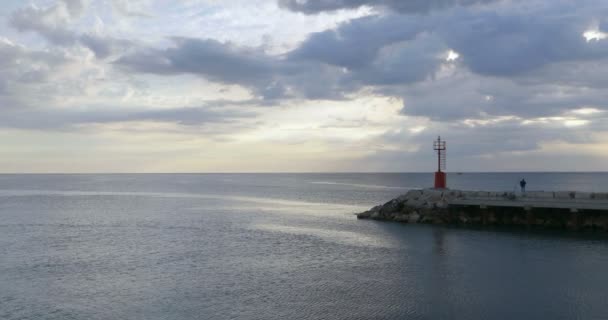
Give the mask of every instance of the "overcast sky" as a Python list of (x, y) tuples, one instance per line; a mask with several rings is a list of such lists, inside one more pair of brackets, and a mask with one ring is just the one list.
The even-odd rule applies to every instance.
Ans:
[(434, 171), (433, 141), (439, 134), (448, 141), (448, 171), (605, 171), (608, 167), (608, 0), (408, 0), (105, 0), (2, 0), (0, 12), (0, 172), (290, 172), (331, 171)]

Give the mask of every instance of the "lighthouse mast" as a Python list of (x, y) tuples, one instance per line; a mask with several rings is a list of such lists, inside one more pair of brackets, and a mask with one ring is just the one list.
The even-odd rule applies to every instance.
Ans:
[(446, 168), (446, 142), (441, 140), (440, 135), (434, 143), (434, 150), (437, 151), (438, 163), (438, 168), (436, 173), (435, 171), (435, 178), (434, 189), (445, 189), (447, 184), (446, 183), (446, 173), (444, 172)]

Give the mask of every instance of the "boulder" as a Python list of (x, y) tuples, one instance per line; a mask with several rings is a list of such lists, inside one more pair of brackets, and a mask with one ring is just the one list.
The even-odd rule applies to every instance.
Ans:
[(375, 211), (374, 213), (373, 211), (369, 217), (372, 219), (379, 219), (381, 216), (379, 211)]
[(411, 213), (410, 213), (408, 217), (408, 222), (411, 223), (417, 223), (420, 219), (421, 217), (419, 213), (415, 211)]
[(444, 209), (448, 208), (449, 203), (448, 200), (444, 199), (441, 199), (435, 203), (435, 208)]
[(417, 208), (421, 208), (425, 206), (426, 205), (426, 201), (421, 199), (411, 199), (406, 202), (406, 206), (408, 207)]
[(410, 190), (404, 195), (409, 199), (417, 198), (421, 196), (423, 192), (422, 190)]
[(395, 199), (388, 202), (381, 207), (380, 212), (381, 214), (386, 215), (387, 215), (401, 211), (404, 205), (405, 204), (397, 199)]
[(435, 202), (441, 200), (443, 197), (443, 191), (439, 190), (431, 189), (425, 189), (422, 194), (421, 198), (422, 198), (430, 202)]
[(394, 217), (393, 221), (400, 222), (409, 222), (410, 216), (410, 214), (400, 214)]

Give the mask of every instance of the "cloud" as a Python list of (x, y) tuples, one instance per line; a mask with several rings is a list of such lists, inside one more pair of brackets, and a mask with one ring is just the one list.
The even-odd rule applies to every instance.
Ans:
[(155, 49), (143, 48), (133, 53), (124, 56), (117, 60), (115, 64), (130, 71), (162, 75), (193, 74), (215, 82), (226, 84), (237, 84), (251, 90), (254, 96), (271, 101), (278, 99), (299, 97), (312, 98), (340, 98), (340, 89), (331, 81), (337, 81), (337, 68), (316, 63), (286, 59), (280, 56), (269, 55), (261, 48), (244, 47), (209, 39), (174, 38), (172, 47), (164, 49)]
[(59, 51), (51, 50), (29, 50), (22, 46), (16, 44), (9, 40), (4, 38), (0, 38), (0, 70), (2, 73), (2, 78), (5, 88), (11, 86), (14, 82), (28, 83), (41, 82), (51, 75), (56, 70), (71, 62), (71, 58)]
[[(446, 19), (436, 28), (436, 32), (444, 39), (446, 45), (460, 54), (464, 64), (476, 73), (484, 75), (503, 76), (507, 77), (530, 72), (552, 63), (577, 60), (592, 60), (608, 56), (608, 42), (605, 41), (591, 44), (586, 41), (583, 34), (596, 13), (588, 11), (587, 7), (581, 9), (573, 5), (561, 5), (537, 11), (521, 12), (515, 9), (500, 13), (488, 10), (455, 14)], [(564, 16), (564, 10), (577, 13)], [(597, 11), (607, 10), (605, 6)]]
[(114, 12), (120, 15), (130, 17), (152, 17), (152, 16), (142, 4), (141, 1), (127, 0), (111, 0), (111, 5)]
[[(300, 58), (348, 68), (348, 74), (340, 79), (341, 87), (357, 90), (364, 86), (372, 86), (377, 93), (404, 98), (403, 114), (427, 117), (439, 121), (494, 116), (513, 115), (526, 117), (547, 116), (559, 114), (569, 109), (587, 105), (607, 109), (605, 61), (608, 57), (608, 41), (586, 42), (583, 33), (595, 17), (608, 10), (605, 5), (583, 6), (562, 2), (529, 7), (514, 5), (498, 13), (490, 9), (469, 10), (464, 8), (434, 15), (408, 17), (391, 14), (355, 19), (332, 30), (312, 35), (292, 52), (292, 58)], [(449, 51), (458, 52), (458, 58), (452, 61), (441, 61), (438, 56)], [(563, 15), (564, 10), (574, 14)]]
[(173, 38), (174, 46), (164, 49), (157, 49), (141, 48), (135, 52), (122, 57), (114, 63), (130, 71), (144, 73), (165, 75), (188, 74), (193, 74), (202, 76), (209, 80), (226, 84), (237, 84), (260, 91), (262, 95), (276, 97), (285, 91), (281, 84), (274, 81), (274, 77), (280, 72), (288, 72), (288, 68), (277, 58), (268, 55), (258, 48), (249, 48), (237, 46), (230, 43), (224, 43), (210, 39)]
[[(353, 92), (364, 86), (409, 83), (423, 80), (432, 75), (442, 64), (441, 52), (447, 49), (431, 35), (420, 35), (424, 30), (420, 22), (409, 22), (394, 16), (390, 19), (374, 17), (360, 19), (342, 25), (337, 29), (312, 34), (299, 46), (286, 54), (276, 55), (268, 54), (261, 48), (239, 46), (235, 44), (211, 39), (173, 38), (173, 45), (164, 49), (142, 48), (118, 59), (115, 64), (133, 72), (163, 75), (194, 74), (219, 83), (240, 85), (250, 89), (257, 96), (269, 100), (292, 98), (319, 99), (343, 99), (346, 93)], [(399, 30), (392, 33), (385, 30)]]
[(229, 123), (242, 119), (255, 117), (255, 113), (251, 111), (222, 108), (216, 108), (207, 106), (199, 107), (186, 107), (157, 110), (150, 110), (150, 108), (124, 109), (108, 108), (74, 109), (64, 108), (60, 109), (27, 107), (5, 111), (0, 122), (0, 127), (9, 128), (40, 130), (67, 130), (94, 124), (104, 124), (134, 122), (155, 122), (172, 123), (184, 126), (204, 126), (210, 124)]
[(84, 33), (86, 34), (79, 35), (78, 39), (81, 44), (89, 49), (94, 53), (97, 58), (103, 59), (111, 56), (118, 53), (122, 53), (133, 47), (134, 45), (132, 41), (122, 39), (118, 39), (93, 33)]
[[(286, 24), (267, 29), (255, 14), (239, 24), (238, 36), (225, 37), (206, 29), (221, 29), (232, 18), (230, 6), (218, 2), (208, 7), (194, 0), (178, 11), (162, 12), (167, 6), (145, 1), (129, 7), (125, 1), (93, 6), (104, 10), (88, 10), (87, 1), (61, 0), (43, 9), (32, 5), (15, 11), (8, 23), (20, 32), (32, 32), (47, 40), (35, 50), (3, 38), (0, 42), (0, 103), (5, 111), (0, 126), (54, 131), (138, 122), (158, 122), (182, 129), (211, 126), (234, 128), (233, 123), (273, 121), (280, 124), (268, 137), (284, 130), (293, 130), (280, 142), (289, 143), (314, 140), (344, 149), (344, 135), (357, 154), (375, 152), (367, 159), (388, 169), (392, 162), (419, 161), (425, 166), (424, 149), (438, 133), (449, 137), (453, 157), (483, 162), (484, 157), (538, 152), (548, 141), (579, 145), (601, 142), (595, 133), (605, 133), (608, 97), (608, 39), (587, 40), (583, 34), (591, 29), (606, 34), (608, 4), (598, 0), (512, 1), (374, 1), (370, 0), (280, 1), (282, 8), (309, 14), (326, 12), (315, 16), (296, 14), (265, 3), (260, 10), (268, 10), (270, 21), (284, 21), (292, 18), (311, 23), (306, 35), (300, 28), (291, 42), (276, 44), (275, 28), (296, 32)], [(304, 105), (319, 105), (332, 110), (354, 106), (340, 111), (364, 120), (369, 115), (358, 106), (369, 103), (377, 112), (373, 129), (363, 122), (352, 122), (352, 129), (324, 125), (319, 109), (293, 117), (285, 116), (285, 110)], [(206, 20), (204, 28), (191, 20), (188, 28), (180, 28), (184, 12), (194, 10), (193, 15)], [(364, 6), (373, 8), (342, 23), (354, 13), (338, 11)], [(201, 99), (242, 99), (201, 105)], [(148, 19), (128, 19), (143, 12), (150, 12)], [(108, 22), (104, 28), (91, 27), (95, 20)], [(590, 114), (572, 112), (581, 108), (598, 111)], [(38, 38), (23, 37), (23, 43), (30, 44)], [(369, 102), (370, 96), (391, 102)], [(303, 122), (313, 129), (299, 130)]]
[[(569, 145), (575, 150), (577, 145), (602, 144), (602, 139), (594, 133), (605, 130), (600, 128), (608, 125), (608, 118), (603, 115), (586, 118), (589, 122), (586, 129), (565, 126), (562, 120), (545, 120), (532, 124), (525, 124), (523, 118), (509, 117), (495, 117), (480, 121), (427, 122), (427, 127), (420, 133), (413, 135), (407, 134), (406, 128), (389, 130), (382, 135), (375, 138), (367, 155), (351, 162), (372, 170), (387, 171), (413, 170), (418, 171), (432, 171), (435, 167), (429, 164), (429, 159), (434, 159), (435, 155), (432, 150), (432, 143), (439, 134), (448, 141), (448, 171), (460, 170), (475, 171), (518, 170), (529, 170), (535, 165), (537, 170), (542, 167), (537, 163), (530, 163), (525, 160), (534, 157), (546, 161), (564, 156), (572, 157), (572, 150), (564, 154), (562, 149), (555, 154), (543, 155), (545, 146), (555, 144)], [(589, 160), (589, 155), (578, 155), (578, 169), (586, 168), (580, 165)], [(545, 168), (554, 170), (555, 166)]]
[(86, 8), (86, 4), (82, 1), (74, 0), (63, 0), (47, 8), (40, 8), (33, 5), (16, 11), (10, 16), (10, 24), (20, 32), (33, 32), (37, 33), (55, 45), (67, 47), (73, 46), (79, 44), (91, 50), (98, 58), (102, 59), (106, 58), (115, 53), (123, 52), (133, 45), (131, 41), (121, 39), (117, 39), (91, 32), (87, 33), (80, 33), (73, 31), (68, 28), (71, 22), (81, 16)]
[(469, 6), (479, 4), (484, 4), (494, 2), (497, 0), (278, 0), (281, 7), (286, 8), (290, 10), (307, 14), (315, 14), (328, 11), (333, 11), (343, 9), (355, 9), (364, 6), (383, 8), (387, 8), (400, 13), (428, 13), (434, 10), (438, 10), (456, 6)]
[(71, 45), (76, 42), (76, 36), (65, 28), (71, 18), (70, 12), (64, 2), (59, 2), (48, 8), (39, 8), (33, 5), (16, 11), (12, 15), (10, 19), (10, 23), (13, 27), (22, 32), (29, 31), (37, 32), (55, 44), (64, 45)]
[(62, 0), (65, 4), (71, 16), (76, 17), (81, 16), (84, 12), (87, 6), (87, 2), (83, 0)]
[(366, 66), (372, 63), (382, 48), (395, 43), (414, 39), (417, 35), (426, 30), (426, 23), (420, 18), (405, 19), (397, 14), (387, 16), (370, 16), (357, 19), (341, 24), (338, 28), (312, 34), (297, 48), (289, 53), (289, 59), (294, 60), (303, 59), (354, 69)]

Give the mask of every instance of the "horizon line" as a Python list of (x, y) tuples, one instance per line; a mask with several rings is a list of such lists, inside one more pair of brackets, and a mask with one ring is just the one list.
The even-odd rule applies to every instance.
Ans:
[[(239, 172), (235, 171), (231, 172), (227, 172), (0, 172), (0, 175), (120, 175), (153, 174), (239, 174), (433, 174), (435, 171), (287, 171), (279, 172), (257, 171), (247, 171)], [(447, 174), (474, 174), (497, 173), (608, 173), (608, 170), (604, 171), (567, 171), (563, 170), (555, 171), (543, 171), (526, 170), (522, 171), (443, 171)]]

